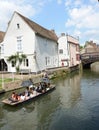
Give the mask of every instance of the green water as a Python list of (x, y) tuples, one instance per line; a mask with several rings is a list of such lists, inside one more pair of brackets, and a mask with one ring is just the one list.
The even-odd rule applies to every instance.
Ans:
[(20, 106), (14, 107), (7, 106), (2, 104), (1, 102), (4, 98), (8, 97), (11, 93), (7, 93), (4, 95), (0, 95), (0, 130), (99, 130), (99, 74), (96, 74), (90, 71), (91, 70), (87, 70), (82, 73), (73, 73), (67, 77), (60, 77), (62, 78), (56, 80), (55, 82), (56, 86), (56, 89), (50, 93), (34, 101), (28, 102), (30, 103), (21, 104)]

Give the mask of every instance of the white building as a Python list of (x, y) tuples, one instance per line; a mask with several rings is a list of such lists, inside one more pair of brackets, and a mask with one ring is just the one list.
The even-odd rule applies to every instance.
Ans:
[(66, 33), (62, 33), (58, 40), (58, 44), (59, 58), (59, 64), (60, 68), (62, 66), (69, 66), (69, 48), (66, 35), (64, 34)]
[(59, 65), (60, 67), (65, 66), (66, 66), (70, 67), (75, 66), (79, 64), (80, 64), (80, 59), (79, 44), (79, 40), (69, 35), (65, 35), (65, 33), (62, 33), (58, 40), (58, 45), (59, 43), (58, 47), (59, 53)]
[(9, 63), (7, 60), (9, 56), (14, 55), (17, 53), (21, 54), (25, 54), (27, 57), (27, 59), (21, 64), (20, 69), (23, 70), (27, 70), (31, 72), (38, 73), (36, 72), (42, 71), (46, 69), (51, 68), (58, 67), (58, 46), (57, 39), (58, 39), (54, 31), (47, 30), (36, 23), (27, 18), (16, 12), (14, 12), (14, 13), (9, 23), (8, 22), (8, 27), (5, 34), (4, 41), (2, 42), (4, 51), (2, 55), (2, 59), (4, 59), (5, 64), (4, 68), (9, 72), (16, 72), (16, 69), (13, 63)]

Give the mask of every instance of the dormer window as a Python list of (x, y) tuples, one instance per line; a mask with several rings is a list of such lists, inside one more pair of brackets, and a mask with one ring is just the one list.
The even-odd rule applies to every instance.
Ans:
[(20, 24), (18, 22), (17, 24), (17, 29), (21, 28), (20, 27)]

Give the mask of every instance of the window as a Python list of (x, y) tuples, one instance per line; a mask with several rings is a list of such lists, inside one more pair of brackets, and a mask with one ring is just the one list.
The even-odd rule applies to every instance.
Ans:
[(59, 49), (59, 54), (63, 54), (63, 49)]
[(79, 61), (80, 61), (80, 55), (78, 54), (76, 54), (76, 60)]
[(28, 59), (24, 59), (24, 66), (27, 66), (28, 68), (29, 64), (29, 60)]
[(12, 61), (12, 67), (15, 67), (15, 63), (16, 62)]
[(28, 68), (29, 64), (28, 59), (26, 59), (26, 65)]
[(23, 37), (19, 36), (17, 38), (17, 50), (18, 52), (22, 52), (22, 38)]
[(45, 64), (48, 65), (50, 64), (50, 57), (45, 57)]
[(20, 24), (18, 22), (17, 24), (17, 29), (21, 28), (20, 27)]

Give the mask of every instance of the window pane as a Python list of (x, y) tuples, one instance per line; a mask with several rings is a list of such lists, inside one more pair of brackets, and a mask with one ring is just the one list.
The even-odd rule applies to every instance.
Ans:
[(22, 38), (23, 37), (19, 36), (17, 38), (17, 50), (18, 52), (22, 52)]
[(60, 49), (59, 52), (61, 54), (63, 54), (63, 49)]
[(26, 66), (29, 66), (29, 63), (27, 58), (26, 61)]
[(18, 30), (20, 28), (20, 24), (18, 22), (17, 27)]
[(12, 67), (15, 67), (15, 63), (16, 62), (12, 61)]

